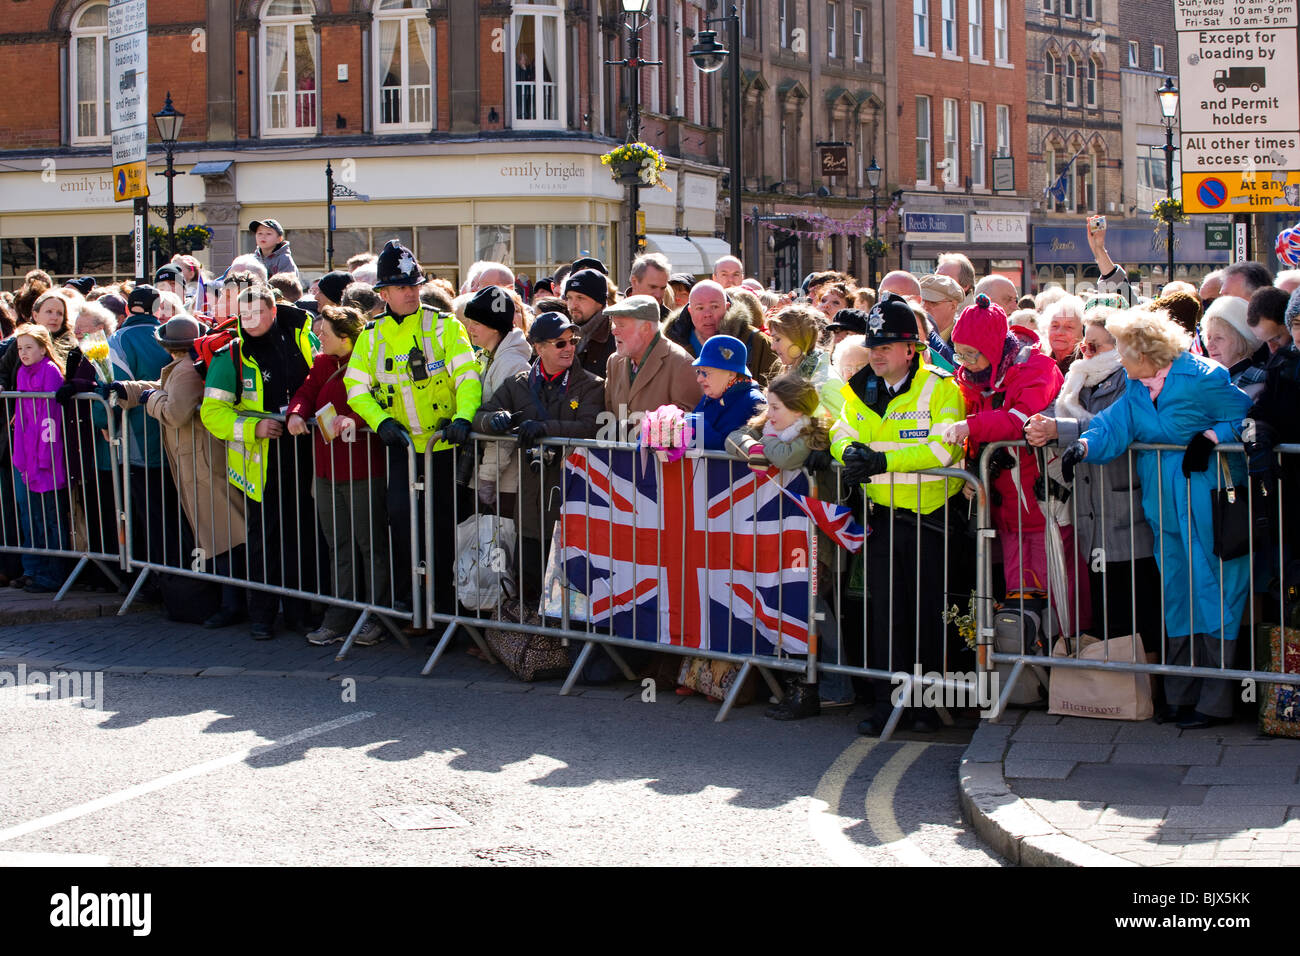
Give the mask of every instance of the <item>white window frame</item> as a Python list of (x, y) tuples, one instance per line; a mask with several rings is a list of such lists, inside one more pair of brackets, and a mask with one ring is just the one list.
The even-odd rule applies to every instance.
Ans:
[[(916, 122), (916, 165), (917, 171), (925, 170), (925, 178), (916, 177), (916, 185), (931, 185), (933, 181), (932, 176), (933, 161), (932, 144), (932, 112), (930, 96), (915, 96)], [(921, 113), (924, 104), (925, 123), (921, 123)]]
[(1081, 15), (1084, 20), (1096, 20), (1096, 0), (1082, 0), (1082, 8)]
[(1066, 56), (1064, 76), (1065, 81), (1064, 92), (1064, 101), (1066, 106), (1079, 106), (1079, 74), (1077, 58), (1072, 54)]
[(963, 183), (960, 171), (960, 101), (953, 98), (944, 98), (943, 103), (944, 141), (944, 159), (951, 162), (946, 175), (945, 186), (960, 189)]
[(995, 109), (996, 129), (996, 147), (998, 156), (1011, 156), (1010, 123), (1010, 106), (1005, 104), (997, 104)]
[(1053, 13), (1055, 9), (1054, 0), (1043, 0), (1042, 5), (1043, 12), (1048, 13)]
[[(74, 146), (97, 145), (111, 142), (111, 108), (109, 98), (110, 71), (108, 70), (107, 23), (108, 3), (96, 0), (85, 4), (76, 11), (72, 20), (73, 27), (70, 38), (69, 59), (68, 106), (70, 143)], [(78, 98), (79, 39), (94, 39), (96, 88), (94, 100), (82, 102)], [(97, 5), (103, 5), (106, 24), (102, 27), (78, 27), (83, 16)], [(94, 118), (95, 133), (88, 135), (80, 135), (80, 121), (83, 105)]]
[(984, 104), (973, 100), (970, 105), (970, 156), (972, 188), (983, 189), (987, 187), (986, 169), (987, 165), (985, 145), (985, 124), (986, 120)]
[(1099, 92), (1100, 70), (1099, 64), (1095, 58), (1089, 57), (1086, 62), (1085, 67), (1086, 73), (1084, 86), (1085, 90), (1084, 102), (1086, 107), (1090, 109), (1097, 109), (1099, 105)]
[[(436, 39), (427, 18), (428, 0), (424, 0), (424, 8), (408, 9), (380, 10), (383, 0), (376, 0), (374, 18), (372, 61), (374, 65), (373, 106), (376, 133), (417, 132), (435, 129), (437, 119), (435, 85), (437, 72), (436, 57)], [(400, 99), (401, 116), (410, 116), (414, 111), (410, 109), (413, 96), (426, 91), (428, 117), (426, 121), (404, 121), (385, 124), (383, 102), (387, 88), (383, 86), (380, 46), (381, 23), (398, 22), (399, 63), (402, 74), (400, 87), (395, 88)], [(415, 18), (429, 34), (429, 67), (430, 81), (426, 89), (423, 85), (414, 88), (410, 83), (410, 70), (409, 31), (407, 21)]]
[(983, 61), (984, 54), (983, 39), (983, 0), (969, 0), (968, 9), (968, 56), (973, 61)]
[(958, 0), (940, 0), (941, 10), (941, 50), (945, 56), (956, 56), (958, 52), (957, 19), (958, 13)]
[[(652, 15), (643, 32), (648, 50), (644, 55), (647, 60), (654, 61), (661, 61), (660, 52), (660, 17)], [(648, 73), (649, 85), (649, 95), (644, 105), (645, 109), (651, 113), (662, 113), (659, 74), (658, 70), (654, 70)], [(563, 36), (561, 32), (559, 43), (563, 43)]]
[[(558, 3), (549, 3), (544, 0), (515, 3), (510, 20), (507, 66), (511, 127), (517, 129), (564, 129), (567, 123), (567, 96), (566, 41), (564, 8)], [(516, 42), (522, 32), (521, 23), (527, 17), (533, 18), (534, 56), (534, 81), (515, 80)], [(549, 19), (555, 21), (556, 61), (553, 68), (548, 68), (543, 55), (540, 61), (536, 54), (543, 46), (544, 22)], [(520, 99), (516, 87), (518, 83), (533, 83), (533, 119), (522, 119), (518, 116)], [(553, 87), (555, 119), (546, 119), (546, 82), (544, 78), (548, 71), (552, 78), (549, 85)], [(543, 95), (537, 96), (539, 86)]]
[(790, 0), (778, 0), (778, 5), (777, 16), (778, 22), (779, 44), (781, 49), (789, 49), (790, 45), (790, 41), (789, 8)]
[(859, 63), (865, 62), (866, 42), (866, 10), (861, 7), (855, 7), (853, 11), (853, 53), (854, 62)]
[(1153, 44), (1153, 65), (1152, 70), (1157, 73), (1164, 72), (1165, 67), (1164, 54), (1164, 47), (1160, 44)]
[[(319, 37), (312, 24), (313, 13), (279, 16), (265, 13), (260, 17), (259, 34), (259, 76), (261, 110), (260, 121), (260, 132), (263, 137), (299, 137), (318, 133), (320, 117), (320, 52)], [(304, 25), (307, 29), (312, 47), (315, 76), (314, 88), (309, 91), (300, 91), (292, 88), (282, 93), (273, 93), (271, 86), (275, 78), (271, 76), (267, 61), (267, 35), (274, 30), (287, 30), (286, 66), (291, 88), (297, 73), (295, 35)], [(285, 109), (285, 113), (293, 122), (276, 126), (272, 126), (272, 96), (288, 95), (291, 105)], [(300, 98), (310, 101), (315, 122), (307, 125), (297, 125), (296, 118), (300, 111)], [(262, 10), (269, 10), (274, 0), (269, 0)], [(312, 6), (315, 11), (315, 3), (310, 0), (302, 0)]]
[(672, 116), (684, 116), (685, 106), (685, 60), (682, 39), (684, 28), (685, 7), (682, 0), (674, 0), (674, 16), (671, 33), (670, 44), (674, 51), (671, 61), (673, 88)]
[(1050, 50), (1045, 53), (1044, 60), (1044, 102), (1048, 104), (1056, 104), (1058, 96), (1057, 82), (1058, 72), (1058, 61), (1054, 52)]
[(1061, 0), (1061, 15), (1064, 17), (1074, 17), (1076, 14), (1076, 0)]
[(927, 51), (931, 50), (929, 40), (929, 0), (913, 0), (913, 16), (914, 50)]
[(1000, 65), (1009, 65), (1008, 0), (993, 0), (994, 14), (994, 61)]
[[(698, 71), (694, 71), (692, 77), (692, 87), (691, 100), (693, 112), (691, 121), (697, 124), (703, 124), (702, 105), (702, 77)], [(698, 8), (692, 8), (694, 19), (694, 34), (698, 36), (703, 26), (703, 12)]]
[(1131, 40), (1128, 43), (1128, 65), (1132, 68), (1139, 68), (1140, 64), (1140, 49), (1139, 42)]
[(831, 60), (839, 57), (838, 32), (840, 27), (838, 14), (839, 10), (839, 3), (834, 0), (830, 0), (827, 4), (827, 55)]

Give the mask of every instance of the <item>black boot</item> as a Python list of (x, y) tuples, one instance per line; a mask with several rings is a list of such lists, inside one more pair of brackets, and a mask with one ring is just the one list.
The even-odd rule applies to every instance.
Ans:
[(765, 711), (765, 716), (778, 720), (793, 720), (820, 715), (820, 700), (816, 684), (796, 682), (789, 689), (782, 700)]

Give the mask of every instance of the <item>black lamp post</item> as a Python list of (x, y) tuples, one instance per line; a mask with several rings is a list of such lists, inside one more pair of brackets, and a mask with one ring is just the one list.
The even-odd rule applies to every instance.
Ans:
[(174, 201), (173, 181), (177, 173), (174, 167), (174, 150), (179, 137), (184, 117), (182, 112), (175, 110), (168, 91), (166, 95), (164, 107), (153, 115), (165, 152), (166, 160), (166, 170), (160, 174), (167, 178), (167, 201), (164, 213), (167, 225), (168, 237), (168, 255), (174, 255), (176, 251), (175, 226), (177, 211)]
[(881, 173), (874, 155), (869, 166), (865, 172), (872, 196), (872, 246), (869, 258), (869, 282), (873, 289), (876, 283), (877, 261), (877, 252), (879, 244), (879, 232), (877, 222), (877, 199)]
[[(1173, 142), (1173, 131), (1174, 119), (1178, 112), (1179, 91), (1170, 77), (1166, 77), (1164, 84), (1157, 91), (1158, 97), (1166, 131), (1165, 156), (1166, 186), (1166, 199), (1173, 200), (1173, 156), (1176, 148)], [(1167, 260), (1166, 283), (1173, 281), (1174, 259), (1174, 224), (1171, 218), (1167, 223)]]
[(728, 81), (730, 87), (729, 130), (731, 168), (730, 177), (730, 213), (728, 240), (732, 248), (732, 254), (743, 261), (742, 248), (742, 177), (741, 154), (740, 37), (740, 20), (736, 5), (732, 2), (729, 15), (706, 19), (704, 24), (723, 23), (727, 25), (729, 50), (717, 42), (716, 32), (708, 29), (701, 30), (696, 44), (689, 54), (701, 72), (710, 73), (718, 71), (726, 62), (729, 66)]
[(337, 198), (355, 198), (365, 202), (369, 202), (369, 195), (361, 194), (342, 184), (334, 183), (332, 168), (329, 158), (327, 161), (326, 170), (327, 202), (327, 220), (326, 271), (333, 271), (333, 234), (336, 228), (336, 211), (333, 200)]
[[(642, 67), (662, 65), (660, 61), (645, 61), (640, 57), (641, 39), (640, 32), (649, 21), (649, 10), (652, 0), (621, 0), (623, 20), (628, 29), (627, 56), (623, 60), (606, 61), (606, 65), (626, 66), (630, 72), (627, 143), (639, 142), (640, 136), (640, 85), (639, 72)], [(628, 269), (638, 254), (640, 245), (639, 216), (639, 190), (643, 184), (638, 182), (628, 184), (629, 236)]]

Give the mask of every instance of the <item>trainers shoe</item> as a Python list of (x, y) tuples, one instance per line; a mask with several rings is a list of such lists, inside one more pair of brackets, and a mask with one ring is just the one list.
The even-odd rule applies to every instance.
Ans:
[(328, 645), (333, 643), (342, 639), (343, 635), (328, 626), (323, 625), (318, 628), (308, 633), (306, 637), (308, 643), (314, 645)]
[(385, 638), (384, 627), (378, 621), (371, 619), (361, 628), (356, 637), (354, 643), (359, 646), (373, 646), (381, 642)]

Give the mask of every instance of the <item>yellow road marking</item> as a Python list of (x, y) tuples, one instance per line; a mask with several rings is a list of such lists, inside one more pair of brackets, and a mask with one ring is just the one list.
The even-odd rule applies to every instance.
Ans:
[(899, 826), (894, 811), (894, 802), (899, 782), (906, 771), (930, 745), (918, 743), (905, 743), (874, 777), (865, 799), (866, 820), (884, 848), (906, 866), (932, 866), (937, 865), (910, 841)]
[(852, 818), (838, 816), (838, 812), (846, 783), (879, 741), (875, 739), (858, 738), (838, 756), (821, 778), (808, 805), (808, 822), (811, 833), (836, 864), (842, 866), (865, 866), (869, 863), (859, 852), (854, 842), (844, 835), (843, 829), (859, 821)]

